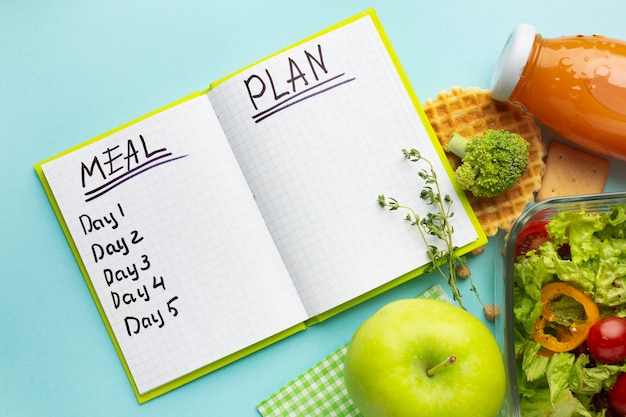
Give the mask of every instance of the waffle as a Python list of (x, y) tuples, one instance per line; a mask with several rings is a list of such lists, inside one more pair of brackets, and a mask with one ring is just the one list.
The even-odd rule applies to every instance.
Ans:
[[(424, 110), (441, 144), (445, 147), (453, 131), (467, 137), (480, 134), (487, 129), (502, 129), (517, 133), (530, 142), (529, 164), (526, 172), (515, 185), (503, 193), (490, 198), (476, 197), (470, 192), (465, 192), (486, 235), (495, 236), (500, 228), (508, 232), (514, 221), (521, 213), (527, 204), (534, 201), (536, 192), (540, 189), (545, 167), (546, 148), (542, 140), (541, 131), (535, 122), (533, 117), (518, 104), (497, 102), (491, 98), (489, 92), (475, 87), (464, 89), (455, 86), (449, 92), (443, 91), (434, 99), (427, 100), (424, 104)], [(460, 163), (460, 159), (455, 155), (448, 153), (448, 158), (454, 170)]]

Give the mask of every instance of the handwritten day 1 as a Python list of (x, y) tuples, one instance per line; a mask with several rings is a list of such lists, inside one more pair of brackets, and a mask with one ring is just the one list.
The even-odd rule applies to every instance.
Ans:
[(119, 202), (117, 205), (117, 210), (108, 213), (98, 217), (93, 217), (88, 214), (83, 214), (79, 216), (79, 221), (84, 235), (87, 235), (93, 232), (109, 227), (114, 230), (119, 227), (118, 215), (120, 218), (125, 216), (123, 209)]

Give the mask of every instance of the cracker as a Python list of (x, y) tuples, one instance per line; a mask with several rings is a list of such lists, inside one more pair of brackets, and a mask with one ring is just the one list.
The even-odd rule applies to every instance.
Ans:
[(603, 191), (608, 177), (610, 162), (606, 159), (599, 157), (557, 141), (552, 141), (549, 147), (546, 160), (546, 170), (543, 177), (541, 189), (536, 196), (536, 202), (552, 197), (599, 193)]

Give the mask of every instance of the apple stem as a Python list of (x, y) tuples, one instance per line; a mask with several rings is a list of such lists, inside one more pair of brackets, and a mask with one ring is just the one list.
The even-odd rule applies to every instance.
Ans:
[(428, 376), (433, 376), (438, 372), (452, 364), (456, 361), (456, 357), (454, 356), (450, 356), (440, 363), (429, 369), (426, 372)]

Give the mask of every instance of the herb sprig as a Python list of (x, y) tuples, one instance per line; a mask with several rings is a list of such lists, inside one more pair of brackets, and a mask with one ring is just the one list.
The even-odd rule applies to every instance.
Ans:
[[(449, 194), (442, 195), (439, 182), (432, 163), (416, 149), (406, 150), (402, 150), (405, 158), (413, 162), (423, 161), (428, 167), (418, 171), (418, 175), (425, 183), (420, 193), (420, 198), (425, 201), (427, 205), (433, 206), (434, 210), (422, 216), (411, 207), (400, 204), (395, 198), (378, 195), (378, 202), (381, 207), (394, 211), (402, 209), (407, 212), (405, 219), (418, 229), (419, 233), (427, 248), (427, 255), (431, 262), (426, 269), (426, 272), (437, 271), (447, 282), (450, 287), (454, 299), (463, 309), (462, 296), (456, 284), (458, 278), (469, 278), (471, 286), (470, 290), (474, 293), (482, 306), (484, 305), (472, 280), (463, 258), (457, 254), (453, 239), (454, 229), (450, 221), (454, 214), (452, 206), (453, 200)], [(430, 242), (429, 236), (433, 236), (439, 241), (443, 242), (442, 248)]]

